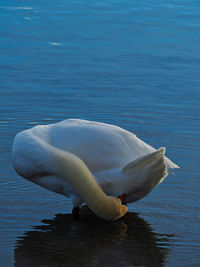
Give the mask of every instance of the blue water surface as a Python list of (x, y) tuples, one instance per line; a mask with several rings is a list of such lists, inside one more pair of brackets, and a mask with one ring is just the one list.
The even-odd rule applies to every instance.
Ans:
[[(200, 266), (200, 234), (199, 230), (200, 216), (199, 188), (200, 128), (200, 1), (195, 0), (145, 1), (126, 0), (78, 1), (71, 0), (47, 1), (32, 1), (0, 0), (0, 52), (0, 199), (0, 266), (167, 266)], [(84, 221), (85, 226), (71, 222), (71, 204), (68, 199), (45, 190), (20, 178), (12, 168), (11, 157), (12, 142), (16, 133), (38, 124), (47, 124), (56, 122), (68, 118), (81, 118), (115, 124), (133, 132), (140, 138), (157, 148), (161, 146), (167, 146), (167, 155), (182, 168), (171, 175), (148, 196), (136, 203), (129, 205), (129, 214), (123, 220), (107, 226), (102, 222)], [(121, 258), (115, 263), (118, 254)]]

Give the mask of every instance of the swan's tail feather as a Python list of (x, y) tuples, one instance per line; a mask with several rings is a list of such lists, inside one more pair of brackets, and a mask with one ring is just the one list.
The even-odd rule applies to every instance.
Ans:
[[(165, 162), (166, 160), (167, 167), (171, 169), (180, 168), (180, 167), (169, 159), (170, 158), (165, 157)], [(170, 171), (169, 170), (169, 172), (170, 172)], [(172, 173), (173, 173), (173, 172), (172, 171)]]
[(132, 194), (127, 193), (127, 201), (132, 202), (136, 201), (142, 198), (152, 191), (155, 186), (163, 181), (166, 176), (168, 175), (167, 166), (165, 159), (165, 148), (161, 148), (156, 151), (152, 153), (142, 157), (130, 163), (123, 168), (123, 171), (127, 178), (128, 183), (126, 184), (127, 192), (129, 192)]
[(154, 160), (160, 156), (164, 156), (165, 152), (165, 147), (161, 147), (163, 148), (160, 148), (154, 152), (139, 158), (128, 164), (123, 168), (123, 172), (129, 172), (133, 169), (137, 167), (142, 167), (142, 166), (154, 161)]

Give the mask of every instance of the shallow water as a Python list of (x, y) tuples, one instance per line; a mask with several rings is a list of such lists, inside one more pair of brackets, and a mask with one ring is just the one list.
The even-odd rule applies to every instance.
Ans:
[[(0, 186), (0, 266), (7, 266), (34, 266), (123, 266), (200, 266), (200, 237), (199, 228), (200, 216), (198, 163), (200, 156), (199, 117), (200, 89), (200, 46), (199, 1), (170, 1), (166, 4), (155, 1), (142, 1), (138, 4), (134, 1), (60, 1), (55, 3), (37, 1), (0, 1), (1, 26), (0, 31), (1, 40), (0, 81)], [(20, 178), (12, 168), (11, 159), (12, 142), (16, 133), (38, 124), (47, 124), (73, 117), (100, 121), (116, 124), (134, 132), (137, 136), (155, 147), (166, 146), (168, 156), (182, 168), (171, 175), (146, 198), (130, 205), (128, 215), (115, 223), (106, 223), (89, 214), (83, 212), (80, 222), (73, 222), (71, 216), (71, 203), (63, 197), (47, 191)]]

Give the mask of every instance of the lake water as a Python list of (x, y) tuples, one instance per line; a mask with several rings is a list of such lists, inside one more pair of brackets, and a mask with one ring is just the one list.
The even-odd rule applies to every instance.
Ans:
[[(200, 180), (199, 168), (200, 150), (200, 16), (200, 2), (192, 0), (148, 1), (117, 0), (99, 1), (63, 1), (32, 1), (0, 0), (0, 15), (1, 19), (0, 34), (1, 39), (0, 48), (0, 173), (0, 266), (174, 266), (200, 266), (200, 204), (199, 200)], [(104, 222), (85, 210), (80, 222), (72, 221), (71, 204), (68, 199), (45, 190), (19, 177), (12, 168), (11, 159), (11, 151), (13, 139), (16, 133), (38, 124), (48, 124), (68, 118), (80, 118), (100, 121), (119, 125), (133, 132), (140, 138), (155, 147), (166, 146), (168, 156), (182, 168), (171, 175), (149, 195), (138, 202), (129, 205), (129, 213), (117, 222)]]

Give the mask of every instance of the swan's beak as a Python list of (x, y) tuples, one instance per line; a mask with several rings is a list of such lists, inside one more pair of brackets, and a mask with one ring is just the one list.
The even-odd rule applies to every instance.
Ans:
[(123, 217), (125, 214), (126, 214), (128, 210), (127, 206), (123, 205), (121, 207), (121, 213)]

